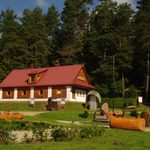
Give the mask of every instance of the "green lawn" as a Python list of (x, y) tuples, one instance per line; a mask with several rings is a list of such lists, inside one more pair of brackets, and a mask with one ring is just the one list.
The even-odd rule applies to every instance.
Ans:
[(79, 117), (79, 114), (84, 112), (80, 111), (71, 111), (59, 110), (61, 111), (56, 111), (50, 112), (39, 114), (35, 116), (25, 116), (24, 120), (33, 121), (40, 121), (53, 122), (57, 120), (61, 120), (72, 121), (91, 121), (93, 116), (93, 115), (94, 114), (90, 113), (88, 118), (83, 118)]
[(16, 144), (0, 145), (0, 149), (5, 150), (93, 150), (116, 150), (120, 149), (129, 150), (149, 150), (150, 148), (149, 140), (150, 138), (150, 132), (130, 131), (126, 130), (112, 129), (106, 129), (102, 136), (94, 138), (95, 139), (81, 140), (72, 141), (60, 142), (48, 142), (40, 144), (36, 143), (37, 144)]
[(46, 111), (46, 108), (47, 102), (35, 102), (35, 107), (31, 108), (33, 107), (29, 107), (29, 102), (0, 102), (0, 111)]
[[(39, 114), (35, 116), (26, 116), (25, 115), (24, 120), (33, 121), (41, 121), (54, 122), (55, 120), (59, 120), (76, 121), (92, 121), (93, 113), (92, 111), (89, 111), (89, 117), (87, 118), (82, 118), (78, 115), (84, 112), (85, 110), (87, 111), (82, 105), (82, 103), (67, 103), (64, 108), (65, 109), (53, 111), (49, 111), (45, 110), (45, 113)], [(31, 108), (29, 107), (27, 102), (18, 102), (9, 103), (11, 102), (3, 103), (1, 101), (0, 106), (0, 110), (5, 110), (22, 111), (39, 111), (44, 110), (44, 107), (46, 107), (46, 101), (45, 103), (39, 102), (35, 103), (35, 107)]]
[[(103, 135), (99, 137), (95, 137), (94, 139), (80, 140), (61, 142), (48, 142), (44, 143), (28, 144), (15, 144), (11, 143), (7, 145), (0, 144), (0, 149), (5, 150), (58, 150), (109, 150), (115, 150), (119, 149), (132, 150), (149, 150), (150, 148), (149, 139), (150, 141), (150, 132), (131, 131), (127, 130), (115, 129), (106, 128), (106, 130), (103, 134)], [(63, 110), (55, 111), (49, 112), (51, 111), (45, 111), (45, 113), (34, 116), (24, 116), (26, 117), (22, 120), (34, 121), (47, 122), (53, 123), (51, 122), (56, 122), (56, 120), (64, 120), (73, 121), (71, 122), (77, 121), (99, 125), (101, 123), (96, 123), (92, 122), (93, 112), (89, 110), (89, 117), (87, 118), (83, 118), (79, 117), (79, 114), (83, 113), (86, 109), (81, 105), (83, 104), (75, 103), (68, 103)], [(19, 102), (18, 105), (14, 105), (7, 104), (5, 105), (1, 103), (0, 110), (10, 110), (7, 108), (12, 108), (15, 110), (19, 111), (21, 109), (18, 106), (23, 108), (23, 110), (29, 110), (27, 104), (28, 103), (22, 103), (22, 106)], [(150, 107), (145, 107), (147, 106), (139, 105), (141, 106), (136, 109), (139, 111), (150, 111)], [(37, 111), (38, 105), (33, 108), (33, 111)], [(44, 104), (39, 104), (40, 108), (44, 107)], [(126, 112), (130, 112), (130, 110), (126, 110)]]

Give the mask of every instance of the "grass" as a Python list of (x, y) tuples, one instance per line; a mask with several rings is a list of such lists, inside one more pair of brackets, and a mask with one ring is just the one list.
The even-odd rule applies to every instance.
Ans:
[[(80, 140), (73, 141), (57, 142), (35, 143), (37, 144), (15, 144), (11, 143), (7, 145), (0, 144), (0, 149), (5, 150), (36, 150), (88, 150), (92, 150), (90, 149), (99, 150), (118, 150), (122, 149), (127, 150), (146, 150), (150, 149), (149, 138), (150, 140), (150, 132), (131, 131), (127, 130), (115, 129), (106, 128), (106, 130), (103, 134), (103, 135), (99, 137), (95, 137), (94, 139)], [(79, 121), (82, 122), (86, 123), (87, 122), (91, 122), (91, 124), (94, 124), (99, 125), (100, 123), (92, 123), (93, 112), (89, 110), (89, 117), (87, 118), (83, 118), (79, 117), (79, 114), (84, 112), (85, 108), (81, 104), (77, 103), (69, 103), (65, 105), (65, 109), (51, 112), (47, 111), (45, 113), (30, 117), (31, 116), (27, 116), (22, 120), (35, 121), (39, 121), (54, 122), (57, 120)], [(5, 105), (0, 103), (0, 109), (1, 111), (3, 105), (3, 110), (8, 110), (8, 108), (13, 108), (13, 110), (19, 110), (21, 109), (17, 107), (19, 107), (23, 108), (23, 110), (28, 110), (32, 111), (28, 108), (27, 103), (18, 103), (18, 105), (14, 105), (8, 106), (11, 104), (10, 103)], [(150, 111), (150, 107), (139, 104), (141, 105), (135, 109), (139, 111)], [(36, 106), (40, 105), (38, 106), (43, 109), (44, 104), (37, 104), (33, 109), (34, 111), (38, 110)], [(126, 112), (130, 112), (132, 110), (126, 110)]]
[(67, 103), (65, 106), (65, 108), (61, 110), (53, 111), (46, 111), (45, 113), (39, 114), (35, 116), (25, 116), (24, 120), (31, 121), (38, 121), (55, 122), (57, 120), (74, 121), (83, 121), (81, 122), (91, 121), (93, 117), (93, 114), (90, 110), (89, 113), (89, 117), (87, 118), (83, 118), (78, 115), (82, 113), (87, 109), (84, 108), (81, 103)]
[(74, 121), (91, 121), (93, 116), (93, 114), (90, 114), (88, 118), (83, 118), (79, 117), (79, 114), (84, 112), (80, 111), (75, 111), (63, 110), (59, 110), (61, 111), (56, 111), (50, 112), (39, 114), (35, 116), (25, 116), (25, 118), (23, 119), (30, 121), (43, 121), (52, 122), (58, 120)]
[(33, 107), (29, 107), (29, 102), (0, 102), (0, 111), (9, 111), (7, 110), (12, 111), (46, 111), (46, 108), (47, 102), (35, 102), (35, 106), (32, 108)]
[(150, 149), (149, 139), (150, 135), (150, 133), (134, 131), (123, 130), (115, 129), (107, 129), (103, 134), (102, 136), (94, 138), (95, 139), (81, 140), (72, 141), (60, 142), (48, 142), (40, 144), (36, 143), (37, 144), (16, 144), (0, 145), (0, 149), (5, 150), (49, 150), (93, 150), (91, 149), (98, 150), (118, 150), (122, 149), (127, 150), (146, 150)]
[(140, 105), (136, 108), (137, 111), (146, 112), (150, 112), (150, 107), (142, 104), (138, 104)]
[[(82, 113), (86, 110), (83, 106), (82, 103), (67, 103), (65, 106), (65, 108), (61, 110), (51, 111), (49, 111), (45, 110), (45, 113), (39, 114), (35, 116), (25, 116), (23, 120), (30, 121), (41, 121), (52, 122), (56, 122), (56, 120), (76, 121), (83, 121), (81, 122), (87, 121), (91, 121), (93, 116), (93, 113), (89, 111), (89, 117), (87, 118), (82, 118), (78, 115)], [(7, 103), (1, 102), (0, 105), (0, 110), (4, 110), (27, 111), (38, 111), (44, 110), (45, 105), (46, 107), (46, 103), (40, 102), (35, 103), (35, 107), (31, 108), (28, 106), (28, 102), (5, 102)]]

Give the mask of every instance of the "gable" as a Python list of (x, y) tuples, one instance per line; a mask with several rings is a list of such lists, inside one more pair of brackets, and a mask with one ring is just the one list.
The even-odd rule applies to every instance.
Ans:
[(77, 75), (75, 79), (75, 82), (80, 82), (89, 84), (90, 82), (88, 78), (87, 74), (84, 68), (82, 68)]

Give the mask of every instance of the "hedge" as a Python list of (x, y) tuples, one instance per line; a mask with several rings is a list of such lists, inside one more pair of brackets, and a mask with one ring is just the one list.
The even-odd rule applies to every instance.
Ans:
[[(92, 125), (76, 126), (70, 125), (72, 126), (59, 125), (55, 124), (51, 124), (44, 122), (30, 122), (26, 121), (6, 120), (0, 120), (0, 144), (6, 144), (10, 142), (14, 142), (33, 143), (40, 142), (40, 143), (48, 141), (61, 141), (81, 139), (86, 139), (93, 138), (97, 136), (101, 136), (104, 130), (104, 128)], [(19, 136), (16, 135), (16, 131), (19, 132), (19, 135)], [(20, 133), (23, 133), (24, 133), (22, 137), (20, 136), (21, 134)]]
[(131, 105), (135, 105), (136, 107), (137, 103), (137, 99), (135, 98), (102, 98), (102, 100), (101, 105), (106, 102), (107, 102), (110, 108), (114, 108), (112, 107), (117, 108), (124, 108)]

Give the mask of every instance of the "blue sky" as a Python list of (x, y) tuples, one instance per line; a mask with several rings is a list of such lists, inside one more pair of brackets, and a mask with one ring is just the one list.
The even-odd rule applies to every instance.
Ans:
[[(55, 5), (59, 11), (62, 11), (64, 6), (63, 4), (65, 0), (0, 0), (0, 10), (4, 10), (9, 7), (10, 8), (14, 10), (17, 15), (21, 16), (23, 11), (25, 8), (32, 9), (38, 6), (43, 9), (44, 12), (46, 12), (48, 7), (52, 6), (50, 5)], [(117, 1), (118, 3), (127, 2), (131, 4), (133, 8), (134, 6), (135, 8), (136, 0), (114, 0), (112, 1)], [(99, 0), (94, 0), (94, 4), (97, 5)]]

